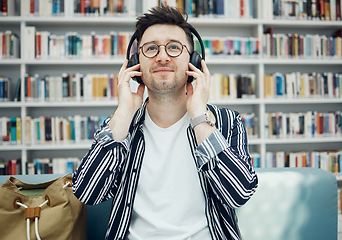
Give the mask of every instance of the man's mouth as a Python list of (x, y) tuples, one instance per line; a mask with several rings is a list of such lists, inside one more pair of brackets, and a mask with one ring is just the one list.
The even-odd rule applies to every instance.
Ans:
[(167, 67), (159, 67), (155, 69), (154, 68), (153, 73), (162, 73), (173, 72), (174, 70)]

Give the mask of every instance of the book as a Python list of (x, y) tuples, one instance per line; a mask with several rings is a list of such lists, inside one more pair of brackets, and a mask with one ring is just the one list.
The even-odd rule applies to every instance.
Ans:
[(0, 76), (0, 102), (6, 102), (10, 100), (10, 80), (9, 78)]
[(72, 17), (74, 14), (74, 1), (72, 0), (64, 0), (64, 16), (67, 17)]
[(35, 27), (31, 26), (23, 26), (21, 32), (21, 39), (25, 39), (25, 41), (21, 41), (21, 58), (29, 60), (30, 59), (35, 59), (35, 39), (36, 31)]

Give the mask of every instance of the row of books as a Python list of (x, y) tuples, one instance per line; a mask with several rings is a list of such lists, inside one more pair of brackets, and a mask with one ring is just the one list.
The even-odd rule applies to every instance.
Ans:
[[(21, 16), (27, 16), (31, 15), (38, 16), (110, 16), (115, 15), (134, 16), (141, 10), (137, 9), (140, 6), (137, 0), (56, 0), (52, 1), (38, 0), (20, 0), (20, 12)], [(341, 20), (341, 0), (295, 0), (291, 1), (277, 0), (263, 0), (260, 7), (263, 11), (263, 18), (268, 19), (296, 19), (333, 20)], [(230, 18), (254, 18), (256, 6), (254, 0), (153, 0), (146, 0), (142, 2), (142, 11), (145, 12), (150, 8), (159, 4), (166, 4), (178, 7), (187, 11), (190, 16), (198, 17), (201, 16), (224, 16)], [(16, 1), (0, 0), (0, 11), (1, 15), (8, 16), (16, 15), (19, 10), (19, 6), (16, 6)]]
[[(21, 57), (24, 59), (45, 59), (50, 58), (54, 59), (73, 58), (81, 58), (85, 59), (90, 58), (107, 58), (116, 56), (125, 57), (128, 44), (132, 33), (128, 32), (114, 32), (112, 31), (107, 34), (103, 34), (103, 35), (92, 32), (88, 35), (81, 35), (76, 32), (68, 32), (64, 35), (56, 35), (46, 31), (36, 31), (35, 26), (27, 26), (22, 28), (22, 39), (26, 40), (21, 42), (21, 50), (22, 48)], [(131, 48), (133, 52), (135, 47)]]
[[(46, 31), (36, 31), (35, 27), (24, 27), (23, 33), (25, 41), (22, 49), (23, 53), (22, 58), (31, 58), (44, 59), (51, 58), (55, 59), (68, 58), (95, 58), (102, 57), (107, 58), (116, 56), (125, 57), (126, 53), (126, 49), (132, 33), (128, 32), (111, 32), (107, 34), (101, 35), (94, 32), (88, 35), (81, 35), (75, 32), (69, 32), (64, 35), (56, 35)], [(260, 51), (260, 44), (258, 39), (254, 37), (203, 37), (203, 43), (205, 47), (206, 56), (214, 55), (247, 56), (258, 56)], [(201, 48), (197, 38), (195, 41), (195, 50), (201, 53)], [(135, 45), (131, 50), (135, 52)]]
[(222, 73), (212, 73), (212, 79), (210, 87), (209, 98), (212, 99), (222, 99), (251, 98), (256, 98), (255, 92), (255, 88), (256, 74), (252, 73), (235, 74), (233, 73), (226, 75)]
[(15, 158), (10, 159), (6, 160), (2, 158), (0, 158), (0, 175), (18, 175), (22, 174), (22, 162), (20, 158), (17, 159)]
[[(30, 101), (83, 101), (113, 99), (117, 99), (117, 85), (118, 77), (117, 73), (94, 74), (68, 73), (64, 73), (60, 76), (51, 76), (47, 75), (43, 76), (36, 74), (32, 76), (25, 74), (25, 100)], [(264, 94), (265, 98), (342, 98), (342, 73), (334, 73), (330, 72), (322, 73), (299, 73), (301, 72), (281, 73), (277, 72), (269, 75), (264, 75)], [(210, 92), (210, 99), (218, 99), (255, 98), (256, 96), (255, 90), (256, 78), (255, 73), (233, 74), (214, 73), (212, 76), (212, 82)], [(20, 92), (16, 91), (16, 99), (20, 96)], [(0, 97), (1, 95), (1, 77), (0, 79)], [(21, 80), (18, 80), (19, 85)]]
[(26, 167), (26, 174), (28, 175), (41, 174), (62, 174), (73, 173), (76, 169), (80, 163), (80, 159), (77, 157), (70, 157), (66, 158), (36, 158), (31, 161), (27, 162)]
[(8, 30), (4, 32), (0, 32), (0, 59), (18, 58), (19, 56), (19, 40), (18, 35), (14, 33), (10, 30)]
[[(61, 101), (75, 101), (108, 100), (117, 98), (117, 90), (118, 74), (116, 73), (89, 74), (73, 73), (64, 73), (60, 76), (51, 76), (47, 75), (43, 76), (36, 74), (32, 76), (28, 74), (25, 75), (24, 84), (25, 82), (24, 91), (25, 101), (48, 101), (52, 102)], [(210, 96), (211, 99), (238, 98), (255, 98), (255, 73), (233, 74), (225, 75), (221, 73), (216, 73), (211, 75), (213, 80), (211, 85)], [(15, 99), (18, 99), (20, 95), (20, 91), (17, 91)], [(20, 80), (18, 80), (18, 84), (20, 84)]]
[[(231, 18), (255, 18), (255, 11), (256, 5), (254, 0), (199, 0), (195, 1), (191, 0), (163, 0), (159, 2), (166, 4), (179, 7), (179, 8), (183, 9), (187, 12), (189, 16), (198, 17), (213, 16)], [(150, 4), (143, 9), (146, 9), (152, 6), (157, 4), (158, 0), (150, 0)]]
[[(24, 120), (25, 136), (23, 136), (22, 130), (22, 121), (21, 117), (0, 117), (0, 131), (1, 135), (0, 144), (6, 144), (19, 145), (23, 143), (23, 137), (25, 138), (25, 145), (40, 144), (62, 144), (88, 142), (88, 141), (92, 140), (94, 133), (103, 122), (107, 116), (86, 116), (74, 115), (76, 116), (63, 117), (47, 116), (35, 117), (27, 116)], [(256, 137), (257, 131), (257, 118), (254, 113), (241, 113), (242, 120), (247, 130), (248, 135), (251, 137)]]
[(147, 12), (150, 8), (161, 4), (173, 6), (186, 10), (189, 16), (199, 17), (200, 16), (223, 16), (231, 18), (253, 18), (255, 9), (254, 0), (182, 0), (145, 0), (138, 4), (138, 0), (56, 0), (52, 1), (38, 0), (21, 0), (20, 5), (21, 16), (27, 16), (31, 15), (40, 16), (111, 16), (115, 15), (132, 16), (136, 16), (140, 6), (142, 12)]
[[(277, 152), (266, 152), (266, 158), (262, 160), (259, 153), (251, 153), (253, 168), (272, 168), (295, 167), (310, 167), (323, 169), (330, 172), (337, 173), (342, 173), (342, 151), (316, 151), (290, 152), (279, 151)], [(72, 157), (68, 158), (36, 158), (26, 164), (26, 174), (32, 175), (33, 174), (62, 174), (74, 172), (78, 165), (79, 165), (80, 159), (76, 157)], [(6, 161), (2, 159), (0, 162), (0, 175), (13, 175), (22, 174), (22, 163), (21, 159), (11, 159)]]
[(281, 112), (265, 113), (265, 136), (272, 139), (275, 138), (287, 138), (304, 137), (308, 138), (313, 137), (329, 137), (342, 136), (342, 130), (341, 126), (342, 118), (342, 111), (328, 112), (306, 111), (308, 112), (295, 112), (287, 113)]
[(267, 29), (263, 35), (262, 47), (264, 56), (267, 57), (295, 58), (325, 58), (329, 57), (342, 58), (342, 28), (330, 36), (325, 35), (313, 34), (281, 33), (275, 34), (272, 26), (271, 28)]
[(20, 0), (20, 15), (23, 16), (45, 16), (43, 17), (61, 16), (71, 17), (76, 16), (111, 16), (115, 15), (134, 16), (136, 15), (136, 0), (55, 0), (51, 1), (41, 0)]
[[(78, 143), (91, 141), (95, 132), (107, 117), (108, 116), (84, 116), (76, 115), (74, 116), (65, 117), (47, 116), (35, 117), (27, 116), (24, 120), (25, 135), (23, 137), (22, 128), (22, 121), (21, 117), (0, 117), (0, 131), (1, 135), (0, 144), (6, 144), (19, 145), (23, 143), (23, 138), (25, 138), (25, 145), (42, 144), (59, 144)], [(242, 120), (250, 137), (256, 137), (257, 131), (257, 118), (254, 113), (241, 113)]]
[(265, 98), (342, 98), (342, 73), (334, 73), (330, 72), (318, 73), (314, 72), (310, 73), (302, 73), (298, 72), (282, 73), (277, 72), (269, 75), (264, 75), (264, 94)]
[[(24, 59), (44, 59), (51, 58), (55, 59), (72, 58), (107, 58), (116, 56), (125, 57), (127, 46), (132, 34), (131, 32), (111, 32), (102, 35), (92, 31), (89, 35), (81, 35), (76, 32), (68, 32), (64, 35), (57, 35), (47, 31), (36, 31), (35, 26), (26, 26), (22, 28), (22, 39), (26, 40), (21, 42), (21, 57)], [(335, 57), (339, 58), (342, 57), (342, 29), (337, 31), (331, 36), (312, 34), (305, 34), (307, 35), (293, 33), (287, 34), (274, 34), (273, 26), (265, 31), (263, 38), (262, 49), (265, 57), (280, 57), (284, 58), (295, 57), (300, 57), (307, 58), (311, 57), (318, 58)], [(203, 41), (207, 56), (216, 55), (229, 56), (258, 56), (260, 51), (260, 43), (258, 39), (254, 37), (203, 37)], [(19, 46), (17, 38), (14, 37), (13, 49), (15, 49), (13, 57), (18, 56), (18, 50)], [(195, 41), (195, 49), (201, 53), (200, 45), (197, 39)], [(130, 51), (136, 51), (136, 45)]]
[[(41, 144), (63, 144), (87, 142), (93, 139), (93, 136), (95, 132), (103, 122), (107, 116), (85, 116), (76, 115), (65, 117), (53, 116), (44, 116), (36, 117), (26, 116), (23, 120), (19, 117), (11, 116), (13, 117), (0, 117), (0, 129), (1, 137), (0, 144), (6, 145), (4, 144), (18, 145), (25, 143), (26, 145)], [(25, 130), (24, 134), (22, 133), (22, 120)]]
[[(228, 56), (226, 55), (233, 56), (246, 56), (250, 57), (254, 56), (258, 56), (260, 52), (260, 43), (258, 38), (252, 37), (203, 37), (202, 40), (205, 48), (205, 52), (206, 56), (216, 55)], [(198, 40), (196, 38), (195, 43), (195, 50), (201, 53), (201, 48)]]
[[(25, 84), (24, 91), (25, 101), (47, 101), (51, 102), (68, 101), (79, 101), (106, 100), (116, 99), (117, 97), (118, 73), (104, 74), (105, 73), (99, 74), (64, 73), (60, 76), (51, 76), (47, 75), (43, 76), (36, 74), (32, 76), (26, 74), (24, 80)], [(21, 93), (17, 93), (18, 97)]]
[(9, 89), (10, 83), (10, 79), (6, 77), (0, 76), (0, 102), (2, 102), (9, 101), (10, 97)]
[[(25, 174), (29, 175), (38, 174), (62, 174), (73, 173), (79, 165), (80, 161), (79, 157), (70, 157), (66, 158), (36, 158), (26, 163), (26, 170)], [(22, 162), (20, 158), (15, 158), (7, 160), (0, 159), (0, 175), (19, 175), (23, 174), (22, 171)]]
[(262, 18), (266, 20), (279, 19), (311, 20), (318, 21), (316, 20), (329, 21), (341, 21), (342, 11), (341, 7), (342, 5), (341, 0), (294, 0), (290, 1), (280, 0), (264, 0), (259, 2), (263, 5), (261, 5), (262, 13)]
[(251, 153), (253, 165), (256, 168), (273, 168), (296, 167), (306, 167), (319, 168), (334, 173), (342, 173), (342, 149), (337, 151), (314, 151), (292, 152), (286, 152), (282, 151), (272, 152), (266, 152), (266, 155), (265, 159), (261, 159), (259, 153)]
[[(33, 118), (29, 116), (25, 118), (24, 122), (25, 126), (25, 145), (40, 144), (62, 144), (88, 142), (91, 141), (95, 132), (98, 128), (100, 124), (102, 124), (106, 116), (99, 117), (97, 116), (93, 116), (85, 117), (87, 116), (74, 115), (76, 116), (63, 117), (41, 116), (42, 117)], [(0, 144), (6, 144), (19, 145), (23, 143), (23, 135), (21, 131), (21, 127), (22, 121), (20, 117), (0, 117), (0, 129), (1, 137)], [(256, 118), (254, 113), (242, 113), (241, 115), (243, 122), (246, 126), (247, 132), (250, 137), (256, 137), (257, 125), (255, 122)]]
[(341, 6), (342, 0), (297, 0), (291, 1), (277, 0), (273, 0), (273, 14), (274, 18), (289, 19), (311, 19), (330, 20), (334, 21), (341, 20)]
[[(37, 74), (32, 75), (26, 74), (24, 81), (24, 91), (25, 101), (46, 101), (50, 102), (63, 101), (74, 101), (111, 100), (117, 98), (117, 91), (118, 73), (112, 73), (85, 74), (79, 73), (63, 73), (62, 75), (56, 76), (45, 75), (41, 76)], [(320, 73), (302, 73), (298, 72), (282, 73), (277, 72), (269, 75), (264, 75), (264, 98), (342, 98), (342, 73), (334, 73), (330, 72)], [(255, 86), (256, 84), (256, 75), (253, 73), (233, 74), (213, 73), (209, 96), (211, 100), (224, 99), (251, 98), (256, 98)], [(9, 82), (8, 78), (0, 78), (0, 101), (9, 101)], [(20, 86), (21, 82), (19, 78), (16, 87), (14, 101), (20, 101)]]

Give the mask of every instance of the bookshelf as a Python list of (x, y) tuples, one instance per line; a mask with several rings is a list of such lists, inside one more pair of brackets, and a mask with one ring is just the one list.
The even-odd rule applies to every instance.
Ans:
[[(264, 57), (262, 52), (263, 34), (269, 27), (273, 27), (275, 33), (321, 34), (330, 35), (342, 27), (342, 21), (305, 20), (283, 19), (266, 19), (262, 17), (265, 1), (259, 0), (254, 2), (255, 18), (227, 18), (222, 16), (190, 17), (189, 21), (199, 32), (203, 39), (209, 39), (213, 36), (218, 38), (233, 37), (253, 37), (259, 41), (260, 54), (256, 56), (237, 56), (207, 55), (207, 63), (212, 74), (221, 73), (225, 75), (242, 73), (255, 74), (255, 98), (228, 98), (212, 97), (209, 102), (236, 110), (242, 113), (255, 113), (255, 135), (249, 137), (249, 146), (250, 152), (260, 154), (261, 159), (265, 158), (267, 152), (283, 151), (287, 152), (300, 151), (342, 151), (342, 135), (311, 137), (296, 136), (289, 138), (269, 138), (264, 131), (266, 121), (265, 114), (280, 111), (287, 113), (313, 111), (321, 112), (342, 111), (342, 98), (264, 98), (264, 75), (280, 72), (284, 74), (292, 72), (310, 73), (315, 72), (324, 72), (341, 73), (342, 65), (342, 57), (310, 58), (292, 58)], [(85, 74), (102, 73), (117, 73), (121, 66), (123, 59), (121, 55), (107, 58), (103, 57), (84, 59), (79, 58), (45, 59), (1, 58), (0, 63), (0, 75), (10, 78), (10, 94), (14, 96), (18, 79), (21, 79), (21, 86), (25, 86), (25, 74), (44, 76), (48, 75), (55, 76), (64, 73), (81, 73)], [(33, 26), (40, 31), (49, 31), (54, 34), (62, 35), (68, 32), (76, 32), (80, 34), (90, 34), (93, 30), (100, 34), (106, 34), (111, 31), (120, 32), (134, 32), (135, 17), (124, 15), (110, 16), (54, 16), (50, 17), (34, 16), (0, 16), (0, 33), (10, 30), (20, 36), (23, 28), (27, 26)], [(21, 90), (21, 101), (16, 102), (12, 101), (0, 102), (0, 117), (6, 117), (15, 116), (24, 119), (28, 116), (34, 117), (51, 116), (67, 117), (76, 115), (87, 116), (99, 116), (112, 115), (117, 105), (117, 99), (105, 99), (86, 101), (25, 101), (25, 92)], [(24, 174), (26, 170), (25, 164), (36, 158), (50, 158), (75, 157), (82, 158), (90, 146), (91, 141), (54, 143), (41, 144), (37, 143), (25, 144), (25, 125), (22, 120), (21, 124), (22, 136), (22, 144), (0, 143), (1, 156), (5, 160), (16, 158), (22, 161), (21, 169)], [(141, 6), (137, 6), (137, 14), (141, 12)], [(21, 1), (16, 1), (19, 10)]]

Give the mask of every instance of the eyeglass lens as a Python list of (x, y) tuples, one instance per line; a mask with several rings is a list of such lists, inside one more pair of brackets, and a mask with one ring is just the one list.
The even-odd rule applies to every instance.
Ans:
[(156, 56), (159, 52), (159, 47), (161, 46), (165, 46), (165, 50), (167, 54), (171, 57), (175, 57), (179, 56), (182, 52), (183, 48), (183, 45), (182, 44), (178, 42), (173, 41), (171, 42), (170, 42), (165, 45), (159, 45), (155, 43), (151, 42), (149, 43), (145, 43), (142, 47), (142, 51), (145, 56), (149, 58)]

